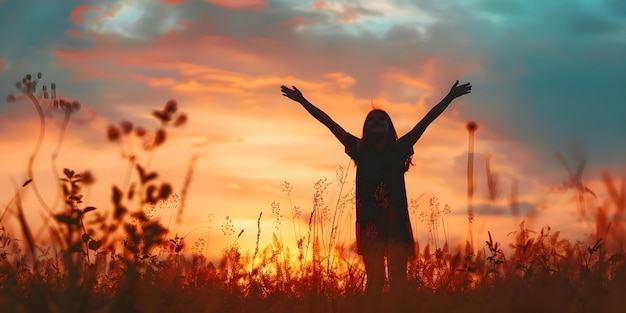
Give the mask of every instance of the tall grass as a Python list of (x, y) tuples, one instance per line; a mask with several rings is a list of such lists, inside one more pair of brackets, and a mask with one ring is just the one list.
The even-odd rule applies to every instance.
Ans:
[[(356, 255), (352, 237), (354, 190), (346, 191), (348, 166), (338, 171), (336, 188), (340, 191), (335, 201), (329, 201), (327, 189), (333, 184), (324, 178), (316, 182), (309, 215), (291, 200), (292, 185), (284, 182), (283, 189), (292, 214), (295, 244), (283, 241), (283, 218), (279, 201), (272, 203), (273, 241), (265, 247), (260, 246), (263, 212), (259, 214), (256, 230), (238, 229), (230, 216), (220, 225), (227, 242), (226, 247), (215, 246), (208, 237), (211, 226), (197, 228), (191, 232), (207, 230), (207, 236), (192, 244), (186, 242), (191, 233), (180, 236), (169, 231), (174, 215), (161, 217), (155, 213), (159, 206), (182, 202), (191, 180), (195, 159), (191, 159), (182, 188), (182, 199), (150, 163), (156, 149), (165, 144), (169, 130), (183, 124), (187, 120), (175, 101), (168, 101), (163, 109), (152, 112), (161, 125), (152, 131), (125, 121), (102, 130), (111, 143), (119, 145), (129, 165), (127, 172), (120, 175), (120, 184), (110, 188), (110, 211), (85, 202), (84, 189), (93, 179), (90, 174), (69, 169), (56, 169), (64, 206), (55, 212), (50, 207), (50, 218), (45, 230), (53, 241), (45, 245), (35, 240), (21, 200), (37, 181), (32, 174), (32, 161), (28, 162), (28, 177), (0, 215), (0, 312), (411, 312), (621, 312), (626, 283), (624, 210), (626, 206), (626, 179), (618, 181), (608, 172), (603, 177), (608, 196), (595, 211), (596, 236), (585, 240), (572, 241), (562, 237), (560, 232), (547, 226), (537, 230), (529, 229), (524, 221), (506, 238), (475, 238), (486, 243), (480, 246), (468, 240), (465, 250), (452, 251), (449, 242), (448, 206), (441, 207), (435, 196), (418, 215), (427, 228), (429, 239), (424, 247), (416, 246), (416, 255), (407, 266), (411, 286), (403, 293), (384, 293), (376, 299), (363, 296), (366, 275), (362, 263)], [(244, 231), (256, 231), (256, 244), (253, 253), (241, 250), (239, 242)], [(7, 217), (14, 215), (19, 226), (18, 234), (12, 233)], [(218, 262), (206, 257), (208, 249), (223, 251)], [(305, 217), (307, 230), (301, 230), (299, 221)], [(516, 188), (510, 202), (517, 203)], [(417, 205), (412, 201), (411, 210), (418, 211)], [(36, 97), (36, 89), (27, 90)], [(175, 219), (180, 220), (181, 208)], [(44, 209), (45, 201), (38, 201)]]

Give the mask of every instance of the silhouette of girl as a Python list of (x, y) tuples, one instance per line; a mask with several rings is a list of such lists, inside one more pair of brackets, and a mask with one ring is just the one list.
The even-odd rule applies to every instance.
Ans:
[(407, 266), (408, 258), (414, 255), (414, 239), (409, 218), (404, 173), (409, 169), (413, 152), (413, 146), (431, 123), (442, 113), (455, 98), (471, 92), (472, 86), (468, 83), (458, 86), (458, 79), (445, 97), (435, 106), (406, 134), (399, 138), (388, 114), (384, 110), (374, 109), (369, 112), (365, 120), (361, 139), (347, 132), (324, 112), (309, 102), (294, 85), (292, 89), (281, 85), (283, 95), (294, 101), (299, 102), (310, 114), (327, 127), (344, 146), (346, 152), (356, 164), (356, 233), (358, 252), (362, 257), (367, 275), (366, 294), (382, 291), (385, 281), (385, 257), (387, 257), (387, 265), (389, 286), (392, 291), (402, 289), (407, 281)]

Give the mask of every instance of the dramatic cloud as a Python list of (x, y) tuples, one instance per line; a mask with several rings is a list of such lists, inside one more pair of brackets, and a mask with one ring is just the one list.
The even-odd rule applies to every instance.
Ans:
[(79, 6), (73, 9), (70, 14), (70, 18), (72, 19), (75, 24), (83, 24), (85, 21), (83, 17), (83, 14), (88, 11), (103, 11), (102, 7), (95, 6), (83, 5), (84, 6)]
[(240, 9), (245, 8), (262, 9), (268, 6), (268, 0), (205, 0), (205, 2), (231, 9)]
[(0, 57), (0, 74), (2, 74), (3, 69), (4, 71), (5, 66), (9, 65), (8, 64), (8, 60), (4, 59), (5, 58)]

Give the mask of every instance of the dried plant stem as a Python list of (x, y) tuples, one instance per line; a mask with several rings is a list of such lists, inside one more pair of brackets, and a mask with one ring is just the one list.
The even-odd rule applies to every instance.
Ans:
[(27, 170), (28, 174), (28, 179), (32, 180), (33, 191), (37, 199), (45, 210), (51, 216), (54, 214), (43, 198), (40, 192), (33, 174), (33, 170), (34, 162), (43, 142), (45, 131), (45, 118), (43, 110), (38, 100), (35, 96), (29, 93), (27, 95), (34, 105), (38, 113), (40, 122), (40, 129), (37, 141), (33, 152), (29, 158), (28, 166)]
[[(61, 149), (63, 141), (65, 136), (66, 130), (68, 126), (72, 111), (71, 109), (65, 109), (64, 118), (61, 127), (59, 136), (56, 147), (51, 157), (51, 166), (52, 172), (54, 176), (55, 181), (59, 181), (60, 177), (59, 177), (56, 165), (56, 161)], [(57, 196), (52, 206), (53, 210), (55, 208), (62, 197), (62, 191), (57, 187)]]
[(472, 254), (474, 253), (473, 222), (474, 218), (473, 199), (474, 186), (473, 177), (474, 150), (474, 135), (476, 128), (476, 124), (471, 121), (468, 125), (469, 134), (468, 151), (467, 179), (467, 196), (468, 218), (468, 241)]
[(351, 163), (351, 159), (349, 157), (348, 163), (346, 167), (346, 170), (341, 173), (340, 185), (339, 192), (336, 203), (331, 224), (331, 229), (329, 241), (328, 245), (327, 266), (327, 272), (330, 273), (331, 256), (333, 249), (333, 240), (335, 235), (336, 227), (337, 211), (339, 211), (339, 207), (341, 199), (343, 193), (343, 189), (346, 183), (346, 178), (348, 174), (349, 167)]
[(308, 224), (308, 228), (307, 241), (305, 252), (304, 259), (306, 261), (307, 259), (309, 248), (311, 241), (312, 231), (314, 220), (314, 216), (316, 212), (316, 210), (315, 205), (310, 215)]
[(513, 217), (518, 218), (520, 215), (519, 197), (518, 195), (519, 191), (518, 180), (515, 176), (512, 180), (511, 186), (510, 199), (510, 204), (512, 212)]
[(177, 225), (181, 224), (185, 206), (186, 202), (186, 196), (188, 192), (189, 186), (190, 186), (196, 162), (198, 158), (197, 154), (193, 155), (187, 168), (186, 176), (185, 177), (181, 191), (181, 196), (180, 205), (176, 221)]
[[(17, 189), (15, 193), (11, 199), (9, 201), (5, 207), (4, 211), (3, 212), (1, 216), (0, 214), (0, 223), (2, 222), (5, 216), (8, 212), (10, 207), (14, 200), (16, 200), (19, 195), (21, 191), (21, 187), (20, 189)], [(22, 187), (24, 187), (32, 181), (30, 180), (29, 180), (25, 182)]]
[(24, 236), (28, 246), (29, 252), (32, 258), (33, 266), (34, 268), (37, 261), (35, 251), (35, 242), (33, 238), (32, 234), (25, 217), (22, 204), (21, 197), (20, 193), (18, 191), (16, 199), (17, 215), (19, 220), (23, 235)]
[(262, 211), (259, 215), (257, 222), (257, 234), (255, 248), (251, 263), (251, 272), (255, 271), (254, 270), (254, 263), (259, 250), (259, 244), (261, 232), (261, 223)]

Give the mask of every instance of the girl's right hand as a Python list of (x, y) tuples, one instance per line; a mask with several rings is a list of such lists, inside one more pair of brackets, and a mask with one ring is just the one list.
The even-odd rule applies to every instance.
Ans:
[(285, 96), (292, 100), (297, 102), (301, 102), (305, 100), (304, 96), (302, 94), (296, 87), (292, 85), (293, 89), (291, 89), (283, 85), (282, 87), (281, 85), (281, 90), (283, 94), (283, 96)]

